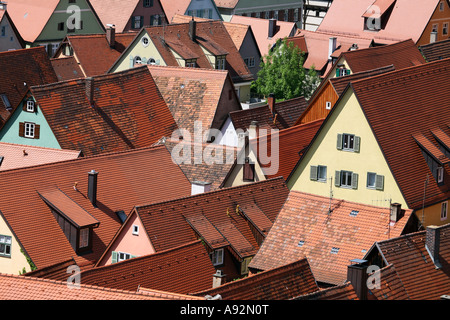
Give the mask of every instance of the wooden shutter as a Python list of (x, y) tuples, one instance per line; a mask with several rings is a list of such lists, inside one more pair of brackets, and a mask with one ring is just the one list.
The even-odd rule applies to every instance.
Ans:
[(338, 150), (342, 150), (343, 139), (343, 135), (342, 134), (338, 134), (337, 137), (337, 148)]
[(34, 139), (39, 139), (40, 137), (40, 125), (36, 124), (35, 124)]
[(131, 19), (131, 28), (134, 29), (135, 27), (135, 16), (132, 16)]
[(254, 181), (255, 165), (249, 162), (249, 158), (246, 158), (245, 161), (243, 168), (243, 180), (246, 181)]
[(20, 137), (24, 137), (25, 128), (25, 124), (24, 122), (20, 122), (19, 125), (19, 135)]
[(361, 140), (359, 136), (355, 136), (354, 139), (354, 152), (359, 152), (360, 150), (360, 140)]
[(310, 180), (312, 180), (316, 181), (318, 178), (318, 167), (316, 166), (311, 166), (310, 169)]
[(375, 186), (376, 190), (383, 190), (384, 188), (384, 176), (382, 175), (376, 175), (376, 177)]
[(118, 253), (114, 251), (112, 251), (112, 263), (117, 263)]
[(153, 14), (150, 18), (150, 26), (153, 26), (154, 20), (155, 18)]
[(352, 189), (357, 189), (358, 187), (358, 174), (356, 173), (352, 173), (352, 182), (351, 180)]
[(348, 69), (346, 69), (345, 72), (346, 75), (350, 75), (350, 70)]
[(339, 187), (341, 184), (341, 172), (339, 171), (335, 171), (335, 186)]
[(140, 25), (139, 25), (141, 29), (144, 25), (144, 16), (140, 16)]

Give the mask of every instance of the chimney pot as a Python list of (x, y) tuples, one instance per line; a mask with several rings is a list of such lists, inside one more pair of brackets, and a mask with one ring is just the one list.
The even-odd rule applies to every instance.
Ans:
[(106, 38), (110, 47), (113, 48), (115, 47), (115, 27), (112, 25), (108, 25), (108, 27), (106, 31)]
[(189, 35), (192, 41), (195, 41), (196, 35), (196, 20), (195, 22), (194, 17), (192, 17), (192, 18), (189, 22)]
[(88, 197), (92, 204), (96, 207), (97, 205), (97, 184), (98, 172), (94, 171), (96, 170), (91, 170), (88, 174)]
[(393, 224), (394, 223), (398, 222), (403, 215), (401, 208), (401, 204), (399, 203), (392, 203), (390, 209), (390, 220)]
[(225, 279), (226, 275), (224, 274), (222, 270), (217, 270), (215, 274), (213, 276), (213, 286), (211, 287), (215, 288), (220, 286), (225, 283)]
[(440, 228), (437, 226), (428, 226), (426, 229), (426, 241), (425, 246), (433, 262), (438, 269), (441, 268), (441, 264), (439, 259), (440, 249)]
[(85, 85), (86, 95), (91, 106), (93, 105), (94, 99), (94, 80), (92, 77), (88, 77), (85, 79), (86, 83)]

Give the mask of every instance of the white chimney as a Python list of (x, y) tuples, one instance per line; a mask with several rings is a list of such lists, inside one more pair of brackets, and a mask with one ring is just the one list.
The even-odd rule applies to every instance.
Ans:
[(401, 204), (397, 203), (392, 203), (390, 209), (390, 219), (391, 223), (395, 223), (399, 221), (402, 216), (403, 216), (401, 208)]
[(436, 31), (432, 31), (430, 35), (430, 43), (433, 43), (437, 41), (437, 33)]
[(251, 139), (255, 139), (258, 135), (258, 121), (252, 121), (250, 125), (248, 130), (249, 132), (249, 137), (248, 137), (251, 141)]
[(336, 50), (337, 44), (337, 38), (335, 37), (330, 37), (329, 40), (329, 48), (328, 59), (331, 60), (332, 58), (331, 56), (334, 51)]
[(222, 270), (217, 270), (215, 274), (213, 276), (213, 283), (212, 288), (215, 288), (221, 286), (223, 283), (224, 285), (226, 275), (224, 274)]
[(209, 192), (211, 189), (211, 183), (202, 181), (193, 181), (191, 185), (191, 195), (201, 194), (207, 192)]

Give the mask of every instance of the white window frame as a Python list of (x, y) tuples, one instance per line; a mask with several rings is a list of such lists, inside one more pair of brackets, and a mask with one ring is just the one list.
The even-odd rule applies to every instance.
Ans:
[(333, 104), (329, 101), (326, 101), (326, 110), (330, 110), (332, 105)]
[(142, 58), (139, 56), (135, 56), (133, 59), (133, 66), (137, 64), (142, 64)]
[(27, 122), (25, 122), (24, 125), (24, 137), (27, 138), (34, 138), (35, 136), (35, 127), (36, 129), (35, 123)]
[(34, 112), (35, 110), (35, 105), (34, 101), (30, 100), (27, 101), (26, 111), (29, 112)]
[[(367, 180), (366, 187), (369, 189), (375, 189), (376, 187), (376, 175), (377, 177), (376, 173), (372, 172), (368, 172), (367, 175)], [(369, 176), (373, 176), (373, 185), (369, 184)]]
[(322, 182), (327, 181), (327, 166), (319, 165), (317, 167), (317, 180)]
[[(12, 238), (11, 236), (1, 235), (0, 236), (0, 256), (7, 257), (11, 257), (11, 252)], [(7, 253), (8, 252), (10, 253)]]
[(223, 248), (219, 248), (221, 249), (214, 250), (212, 254), (212, 262), (214, 266), (221, 265), (224, 263), (224, 250)]
[(146, 47), (149, 45), (149, 38), (145, 36), (141, 39), (141, 41), (143, 46)]
[(79, 234), (79, 248), (85, 248), (89, 246), (89, 232), (90, 232), (89, 228), (82, 228), (84, 229), (80, 229)]
[(441, 203), (441, 213), (440, 220), (442, 221), (447, 220), (448, 216), (448, 201), (446, 201)]
[(444, 168), (441, 166), (437, 168), (437, 182), (439, 183), (443, 183), (444, 181)]
[(131, 254), (123, 252), (117, 252), (117, 262), (125, 261), (126, 260), (131, 259)]
[(133, 225), (132, 228), (132, 234), (135, 235), (139, 235), (139, 226), (137, 225)]

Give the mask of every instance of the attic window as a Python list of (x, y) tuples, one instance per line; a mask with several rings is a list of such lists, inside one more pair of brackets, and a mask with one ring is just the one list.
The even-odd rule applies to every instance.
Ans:
[(11, 249), (12, 237), (10, 236), (0, 235), (0, 256), (10, 257), (11, 255)]
[(26, 102), (26, 111), (29, 112), (34, 112), (35, 110), (35, 105), (34, 101), (30, 100)]
[(334, 246), (331, 250), (332, 255), (333, 254), (337, 254), (339, 252), (339, 248), (335, 247)]
[(304, 245), (305, 241), (304, 240), (300, 240), (297, 245), (298, 247), (302, 247)]
[(444, 168), (441, 166), (437, 168), (437, 182), (439, 183), (443, 183), (444, 179)]
[(6, 109), (9, 110), (11, 109), (11, 105), (9, 100), (6, 95), (7, 94), (0, 94), (0, 96)]
[(143, 37), (141, 41), (142, 41), (142, 45), (145, 47), (147, 47), (149, 44), (149, 39), (147, 37)]
[(358, 215), (359, 211), (355, 210), (353, 210), (350, 212), (350, 216), (355, 217)]
[(146, 7), (152, 7), (153, 5), (153, 0), (144, 0), (143, 6)]
[(221, 70), (225, 70), (225, 66), (226, 58), (223, 54), (222, 56), (216, 56), (216, 64), (215, 69)]
[(139, 235), (139, 226), (137, 225), (133, 225), (132, 228), (132, 234), (135, 235)]
[(255, 179), (255, 164), (250, 162), (250, 160), (247, 156), (245, 159), (245, 162), (243, 166), (243, 180), (246, 181), (254, 181)]

